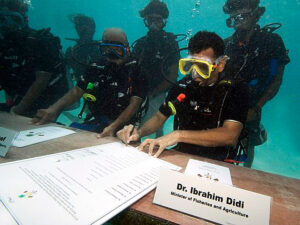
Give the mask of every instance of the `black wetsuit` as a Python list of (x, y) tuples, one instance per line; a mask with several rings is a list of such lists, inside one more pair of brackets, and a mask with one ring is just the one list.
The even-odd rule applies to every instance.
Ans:
[(40, 71), (51, 73), (51, 77), (46, 88), (34, 102), (26, 112), (24, 115), (31, 117), (35, 115), (37, 110), (43, 108), (47, 108), (54, 103), (68, 91), (68, 85), (65, 75), (65, 71), (59, 38), (53, 36), (49, 31), (49, 29), (35, 30), (28, 28), (24, 30), (7, 34), (0, 42), (0, 89), (4, 89), (7, 94), (14, 100), (13, 104), (17, 105), (22, 99), (36, 79), (36, 73)]
[[(172, 115), (168, 103), (170, 100), (175, 106), (177, 113), (175, 119), (179, 130), (205, 130), (220, 127), (223, 125), (224, 121), (230, 120), (239, 122), (244, 124), (246, 119), (248, 108), (248, 89), (246, 84), (242, 82), (234, 82), (224, 79), (219, 81), (212, 86), (201, 87), (192, 80), (190, 76), (188, 76), (181, 80), (178, 86), (174, 86), (169, 92), (164, 104), (160, 108), (161, 113), (168, 117)], [(206, 147), (183, 143), (179, 143), (176, 148), (177, 150), (188, 153), (223, 161), (228, 158), (232, 157), (233, 152), (231, 148), (225, 146), (223, 147)], [(179, 94), (182, 93), (186, 95), (185, 101), (179, 103), (176, 99)]]
[[(78, 81), (77, 86), (83, 90), (87, 90), (88, 83), (93, 83), (94, 89), (90, 92), (97, 98), (96, 102), (88, 102), (88, 106), (94, 119), (92, 123), (98, 126), (95, 131), (102, 132), (100, 131), (112, 122), (127, 108), (130, 103), (130, 98), (134, 96), (144, 99), (146, 95), (146, 85), (144, 77), (141, 76), (140, 70), (135, 60), (131, 60), (125, 64), (119, 65), (105, 61), (107, 60), (102, 60), (97, 63), (92, 64), (87, 71), (86, 76), (82, 76), (80, 80)], [(134, 123), (139, 118), (136, 117), (127, 123)]]
[[(259, 30), (258, 28), (253, 34), (248, 44), (245, 44), (239, 40), (239, 36), (238, 32), (225, 40), (225, 44), (226, 48), (225, 53), (231, 58), (227, 63), (226, 68), (229, 72), (227, 73), (234, 75), (238, 72), (245, 62), (244, 68), (239, 73), (239, 77), (245, 80), (248, 84), (250, 92), (250, 103), (249, 107), (252, 108), (259, 100), (263, 96), (264, 92), (271, 83), (273, 79), (277, 74), (277, 70), (279, 66), (288, 64), (290, 60), (281, 37), (277, 34)], [(257, 123), (259, 124), (261, 118), (259, 116)]]
[[(287, 51), (281, 38), (278, 34), (273, 33), (261, 30), (258, 26), (254, 33), (247, 44), (243, 43), (240, 39), (244, 35), (240, 32), (236, 32), (230, 37), (225, 40), (225, 52), (231, 59), (227, 62), (226, 69), (227, 73), (235, 76), (238, 72), (238, 78), (244, 79), (247, 83), (249, 87), (250, 93), (249, 109), (255, 107), (258, 102), (275, 78), (278, 72), (279, 66), (284, 66), (290, 62)], [(261, 118), (261, 110), (258, 110), (256, 116), (253, 120), (247, 122), (245, 126), (248, 137), (248, 160), (245, 166), (251, 166), (254, 156), (254, 146), (263, 144), (267, 139), (267, 133), (261, 124), (260, 126)]]
[[(141, 67), (141, 71), (143, 75), (147, 78), (149, 93), (165, 79), (162, 73), (162, 65), (163, 61), (164, 61), (164, 68), (168, 68), (173, 64), (177, 64), (179, 59), (180, 59), (180, 55), (177, 51), (179, 48), (174, 34), (163, 31), (153, 33), (149, 32), (147, 35), (137, 40), (135, 45), (134, 45), (132, 53), (135, 58), (138, 59), (138, 62)], [(166, 62), (164, 60), (167, 56)]]

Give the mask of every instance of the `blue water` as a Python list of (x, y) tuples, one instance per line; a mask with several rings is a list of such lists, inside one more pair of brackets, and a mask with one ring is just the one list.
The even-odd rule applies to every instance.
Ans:
[[(299, 43), (300, 29), (299, 15), (300, 9), (300, 0), (291, 0), (287, 1), (277, 0), (263, 0), (260, 4), (268, 9), (259, 23), (263, 25), (274, 22), (280, 22), (284, 26), (277, 31), (281, 36), (285, 42), (286, 48), (290, 50), (291, 63), (287, 65), (284, 75), (284, 79), (280, 90), (276, 97), (265, 106), (263, 110), (263, 123), (268, 132), (268, 142), (257, 148), (253, 168), (290, 177), (300, 178), (300, 134), (299, 130), (300, 119), (298, 115), (300, 112), (300, 93), (298, 89), (300, 85), (299, 73), (300, 69), (299, 56), (300, 58), (300, 47)], [(68, 19), (67, 15), (75, 13), (82, 13), (94, 18), (97, 25), (95, 39), (100, 39), (102, 33), (105, 28), (112, 27), (120, 27), (125, 30), (131, 43), (135, 40), (144, 35), (147, 31), (138, 13), (139, 9), (143, 8), (148, 2), (148, 0), (57, 0), (32, 0), (29, 16), (30, 25), (34, 28), (38, 28), (51, 27), (53, 33), (61, 38), (64, 49), (74, 43), (62, 39), (68, 37), (76, 38), (76, 34), (73, 26)], [(232, 34), (233, 30), (226, 27), (225, 21), (226, 17), (222, 10), (223, 0), (201, 0), (197, 13), (192, 16), (192, 10), (198, 0), (165, 0), (169, 7), (170, 13), (166, 30), (177, 34), (184, 33), (191, 29), (193, 33), (202, 30), (214, 31), (224, 38)], [(172, 130), (172, 122), (168, 121), (164, 128), (167, 133)], [(69, 122), (65, 116), (61, 116), (59, 120), (66, 123)], [(180, 46), (185, 46), (188, 42), (182, 42)], [(72, 112), (75, 116), (77, 112)]]

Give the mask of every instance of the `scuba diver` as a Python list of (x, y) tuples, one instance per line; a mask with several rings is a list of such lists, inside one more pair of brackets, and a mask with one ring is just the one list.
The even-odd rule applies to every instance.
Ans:
[(227, 72), (235, 77), (239, 77), (243, 79), (247, 82), (250, 89), (250, 100), (245, 132), (248, 134), (247, 147), (247, 160), (243, 166), (251, 167), (254, 157), (254, 146), (263, 144), (267, 138), (267, 134), (261, 123), (261, 114), (263, 106), (277, 94), (281, 85), (285, 66), (290, 61), (287, 51), (281, 38), (278, 34), (272, 33), (282, 25), (278, 24), (270, 24), (261, 29), (258, 22), (265, 11), (265, 7), (259, 6), (260, 0), (227, 0), (222, 10), (231, 17), (227, 18), (227, 26), (235, 29), (235, 33), (230, 37), (225, 40), (225, 52), (230, 58), (226, 67)]
[[(70, 15), (70, 21), (74, 23), (76, 31), (78, 35), (79, 39), (66, 38), (66, 40), (76, 41), (76, 45), (72, 47), (67, 48), (65, 56), (67, 68), (67, 71), (72, 70), (72, 74), (71, 75), (72, 79), (78, 81), (81, 75), (85, 74), (86, 70), (90, 64), (99, 60), (100, 54), (99, 56), (98, 46), (95, 44), (93, 44), (93, 37), (95, 32), (96, 26), (94, 19), (84, 15), (80, 14)], [(80, 63), (79, 61), (75, 59), (80, 59)]]
[(140, 114), (141, 105), (146, 95), (146, 91), (144, 79), (141, 75), (137, 62), (130, 57), (130, 50), (126, 34), (121, 29), (115, 28), (111, 28), (104, 31), (102, 41), (99, 45), (100, 54), (103, 56), (99, 62), (91, 64), (88, 69), (86, 75), (81, 77), (76, 86), (71, 90), (62, 98), (53, 105), (47, 109), (43, 109), (39, 110), (37, 115), (32, 122), (38, 124), (42, 124), (51, 121), (55, 121), (62, 110), (77, 101), (83, 96), (87, 105), (92, 115), (88, 116), (83, 124), (75, 123), (71, 124), (71, 127), (87, 130), (100, 133), (99, 137), (112, 136), (122, 127), (126, 124), (138, 122)]
[[(166, 91), (170, 88), (170, 84), (167, 80), (174, 82), (176, 82), (178, 71), (178, 67), (177, 63), (180, 57), (178, 44), (176, 40), (176, 35), (165, 31), (163, 29), (166, 25), (166, 21), (169, 15), (167, 5), (159, 0), (152, 0), (144, 9), (139, 12), (141, 17), (144, 19), (144, 25), (149, 29), (147, 35), (137, 40), (133, 45), (132, 53), (137, 60), (141, 68), (143, 76), (146, 76), (148, 84), (148, 93), (147, 95), (149, 99), (148, 106), (148, 110), (143, 120), (144, 123), (155, 114), (164, 100)], [(156, 133), (156, 137), (163, 136), (163, 129), (161, 128)], [(164, 63), (165, 70), (163, 75), (162, 72), (162, 66)], [(170, 53), (174, 53), (171, 56)], [(167, 58), (167, 61), (163, 61)], [(166, 75), (166, 80), (164, 74)]]
[[(164, 102), (160, 107), (159, 111), (141, 127), (137, 129), (132, 125), (126, 126), (116, 134), (124, 143), (128, 144), (154, 132), (161, 127), (170, 116), (176, 115), (178, 125), (177, 130), (156, 139), (146, 139), (138, 148), (142, 150), (145, 147), (149, 147), (149, 154), (158, 157), (166, 147), (178, 144), (175, 148), (178, 151), (201, 156), (213, 159), (232, 163), (236, 155), (236, 148), (234, 148), (245, 123), (248, 110), (248, 89), (247, 84), (237, 79), (233, 81), (224, 77), (223, 73), (227, 58), (224, 54), (224, 42), (217, 34), (205, 31), (200, 31), (190, 39), (188, 47), (189, 56), (179, 60), (179, 69), (182, 74), (186, 76), (171, 88)], [(159, 147), (157, 151), (153, 151), (155, 147)]]
[(28, 25), (28, 20), (26, 14), (28, 10), (28, 5), (21, 0), (4, 0), (0, 2), (0, 90), (3, 89), (6, 95), (6, 103), (1, 104), (0, 111), (9, 111), (14, 114), (25, 115), (23, 116), (33, 117), (39, 108), (45, 108), (52, 104), (69, 90), (65, 77), (65, 68), (63, 62), (63, 57), (61, 51), (61, 47), (59, 38), (53, 36), (50, 32), (50, 28), (46, 29), (38, 30), (31, 29)]

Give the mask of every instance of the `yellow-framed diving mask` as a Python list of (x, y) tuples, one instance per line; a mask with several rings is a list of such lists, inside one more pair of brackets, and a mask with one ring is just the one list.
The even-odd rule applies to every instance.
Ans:
[[(219, 62), (222, 57), (222, 56), (217, 59), (216, 61), (212, 61), (212, 60), (206, 57), (197, 57), (189, 56), (186, 58), (180, 59), (179, 62), (179, 68), (180, 72), (184, 75), (190, 74), (193, 70), (194, 69), (197, 73), (200, 76), (205, 79), (206, 79), (210, 78), (211, 74), (217, 67)], [(194, 72), (193, 74), (192, 72), (192, 76), (195, 76)]]

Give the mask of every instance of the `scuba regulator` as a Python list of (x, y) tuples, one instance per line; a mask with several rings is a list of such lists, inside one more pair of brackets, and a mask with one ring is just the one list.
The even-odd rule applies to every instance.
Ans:
[(88, 102), (93, 103), (97, 101), (97, 99), (95, 95), (96, 88), (98, 87), (98, 83), (93, 83), (89, 82), (86, 89), (85, 93), (83, 94), (84, 104), (79, 114), (78, 113), (78, 118), (81, 119), (82, 119), (82, 116), (86, 106)]

